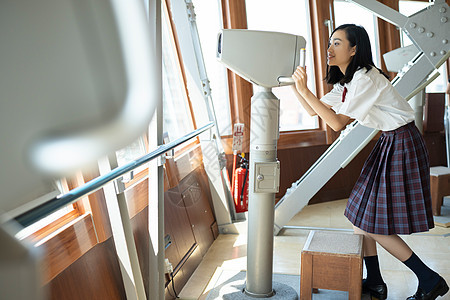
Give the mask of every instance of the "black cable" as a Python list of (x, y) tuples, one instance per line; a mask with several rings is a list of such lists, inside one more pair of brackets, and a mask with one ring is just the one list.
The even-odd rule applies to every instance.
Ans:
[(175, 298), (179, 298), (179, 296), (177, 294), (174, 283), (174, 276), (172, 271), (170, 274), (170, 275), (172, 283), (173, 292), (175, 293)]
[(245, 158), (241, 156), (241, 167), (245, 168), (246, 170), (244, 177), (243, 184), (240, 196), (240, 200), (242, 203), (242, 205), (244, 205), (243, 201), (244, 197), (245, 187), (248, 175), (249, 169), (248, 162)]
[(172, 295), (172, 292), (171, 294), (169, 287), (167, 290), (170, 296), (170, 297), (174, 298), (176, 297)]
[(248, 174), (248, 168), (246, 168), (246, 170), (243, 183), (242, 189), (240, 197), (240, 201), (243, 203), (245, 188), (246, 183)]

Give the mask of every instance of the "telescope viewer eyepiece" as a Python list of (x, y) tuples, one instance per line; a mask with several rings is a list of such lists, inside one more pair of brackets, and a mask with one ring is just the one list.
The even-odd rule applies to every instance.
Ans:
[(229, 69), (248, 81), (263, 87), (269, 88), (293, 84), (292, 76), (297, 66), (301, 64), (302, 49), (304, 50), (306, 46), (306, 40), (301, 36), (278, 32), (250, 30), (242, 29), (224, 29), (219, 32), (218, 36), (216, 57), (221, 62)]

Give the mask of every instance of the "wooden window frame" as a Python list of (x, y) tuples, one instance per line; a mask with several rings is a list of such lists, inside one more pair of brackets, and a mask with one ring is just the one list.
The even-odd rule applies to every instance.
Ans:
[[(386, 53), (393, 50), (401, 47), (400, 29), (399, 31), (396, 26), (377, 17), (377, 25), (378, 33), (383, 32), (383, 35), (377, 34), (378, 38), (379, 52), (381, 64), (381, 68), (385, 73), (389, 75), (391, 80), (395, 77), (397, 73), (393, 72), (388, 72), (384, 61), (382, 58), (382, 53)], [(395, 9), (393, 10), (399, 11), (399, 0), (378, 0), (378, 2), (382, 3), (389, 7)]]
[[(89, 205), (86, 201), (86, 197), (85, 197), (70, 205), (74, 208), (69, 212), (63, 215), (52, 221), (46, 225), (36, 230), (30, 234), (25, 237), (25, 240), (34, 244), (38, 243), (63, 227), (72, 222), (79, 217), (91, 209), (88, 208)], [(63, 188), (63, 192), (66, 193), (79, 185), (77, 182), (79, 181), (81, 174), (77, 173), (74, 178), (65, 178), (61, 179), (61, 183)]]
[(162, 3), (164, 10), (167, 15), (166, 16), (169, 21), (168, 25), (171, 33), (172, 33), (171, 37), (171, 41), (175, 48), (176, 54), (176, 60), (180, 71), (184, 89), (183, 88), (185, 99), (187, 99), (190, 116), (191, 121), (194, 129), (197, 129), (193, 107), (192, 102), (189, 96), (187, 85), (187, 81), (186, 76), (184, 65), (182, 62), (183, 60), (180, 47), (178, 40), (178, 35), (175, 29), (175, 25), (172, 16), (171, 10), (169, 9), (170, 5), (170, 0), (164, 0)]
[[(315, 71), (315, 84), (318, 98), (322, 97), (331, 90), (332, 86), (327, 84), (323, 79), (326, 75), (326, 60), (329, 35), (328, 29), (326, 21), (335, 19), (334, 14), (333, 0), (308, 0), (311, 24), (311, 40), (313, 52), (313, 60)], [(231, 117), (232, 123), (239, 122), (245, 124), (245, 130), (244, 134), (245, 138), (243, 151), (247, 153), (249, 148), (250, 104), (253, 93), (251, 84), (232, 72), (228, 70)], [(324, 121), (319, 118), (319, 128), (312, 130), (284, 131), (280, 133), (280, 137), (278, 144), (278, 149), (284, 149), (325, 144), (331, 144), (339, 136), (340, 132), (333, 131)], [(243, 29), (247, 29), (246, 10), (245, 1), (229, 0), (221, 0), (224, 28)], [(400, 46), (400, 33), (393, 25), (378, 18), (377, 25), (378, 32), (384, 33), (379, 41), (379, 55), (395, 49)], [(222, 136), (224, 143), (225, 153), (231, 154), (232, 136)], [(380, 0), (379, 2), (397, 10), (399, 0)], [(383, 61), (382, 67), (384, 71), (387, 71)], [(390, 76), (395, 76), (395, 73), (391, 73)]]
[[(102, 242), (111, 236), (111, 229), (106, 211), (100, 209), (99, 197), (104, 197), (103, 190), (101, 189), (81, 199), (73, 204), (74, 209), (70, 212), (62, 216), (38, 230), (25, 237), (25, 241), (33, 245), (42, 252), (42, 259), (43, 271), (42, 284), (45, 285), (98, 243)], [(83, 173), (79, 172), (73, 177), (62, 180), (64, 191), (67, 192), (83, 184), (87, 181)], [(100, 175), (98, 174), (91, 174), (92, 179)]]
[[(165, 12), (169, 21), (168, 25), (171, 33), (172, 33), (171, 38), (176, 50), (176, 59), (182, 78), (184, 98), (187, 100), (190, 116), (194, 129), (198, 129), (193, 108), (193, 104), (188, 92), (186, 73), (184, 66), (179, 43), (178, 36), (174, 23), (170, 9), (169, 10), (171, 0), (164, 0), (162, 3)], [(185, 153), (193, 151), (195, 152), (201, 142), (197, 136), (196, 138), (183, 144), (174, 151), (174, 155), (171, 157), (166, 157), (165, 170), (167, 182), (167, 185), (172, 187), (178, 185), (181, 179), (180, 172), (177, 167), (177, 160), (185, 154)]]
[[(230, 104), (231, 124), (240, 123), (244, 123), (244, 139), (242, 147), (242, 151), (248, 153), (250, 144), (250, 117), (251, 98), (253, 95), (253, 88), (251, 84), (233, 72), (228, 69), (227, 70)], [(247, 21), (245, 1), (233, 0), (222, 0), (221, 2), (223, 22), (223, 29), (247, 29)], [(232, 139), (224, 139), (226, 152), (228, 154), (233, 153), (226, 149), (231, 149)]]
[[(251, 98), (253, 94), (252, 84), (248, 82), (228, 69), (229, 92), (230, 98), (230, 107), (232, 124), (237, 122), (245, 124), (243, 148), (243, 152), (249, 152), (250, 130), (250, 114)], [(319, 128), (311, 130), (284, 131), (280, 133), (280, 138), (278, 142), (278, 149), (285, 149), (306, 146), (317, 145), (327, 143), (328, 139), (324, 134), (324, 123), (320, 121)], [(247, 22), (245, 1), (227, 0), (222, 0), (223, 27), (227, 29), (247, 29)], [(325, 49), (325, 51), (319, 51), (323, 57), (317, 57), (317, 51), (314, 51), (314, 65), (319, 66), (323, 69), (327, 67), (322, 63), (326, 58), (326, 46), (328, 42), (328, 37), (326, 38), (325, 47), (319, 47), (315, 46), (321, 41), (317, 39), (315, 32), (312, 32), (313, 45), (313, 49)], [(316, 66), (316, 85), (319, 96), (324, 94), (323, 89), (330, 90), (319, 78), (324, 78), (324, 72), (318, 72)], [(232, 136), (221, 136), (224, 145), (225, 153), (231, 154)], [(312, 28), (321, 26), (314, 26), (314, 20), (317, 20), (317, 10), (310, 9), (311, 15)], [(316, 4), (323, 1), (310, 0), (309, 5), (313, 2)], [(318, 10), (321, 12), (325, 11), (329, 16), (329, 9), (324, 10)]]
[[(77, 201), (73, 205), (75, 209), (33, 233), (26, 237), (25, 240), (33, 245), (42, 252), (43, 273), (42, 284), (44, 285), (48, 283), (78, 259), (99, 243), (106, 242), (112, 235), (112, 231), (106, 205), (106, 197), (102, 188)], [(148, 167), (137, 174), (134, 179), (125, 185), (126, 198), (133, 201), (127, 201), (130, 218), (134, 217), (138, 213), (148, 205)], [(99, 167), (88, 170), (89, 172), (78, 172), (73, 178), (65, 179), (63, 184), (67, 192), (100, 176)], [(145, 142), (146, 152), (148, 152), (148, 143)]]

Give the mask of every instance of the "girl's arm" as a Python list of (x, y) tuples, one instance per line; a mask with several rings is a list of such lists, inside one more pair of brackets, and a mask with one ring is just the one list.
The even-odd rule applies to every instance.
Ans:
[(317, 114), (299, 93), (296, 88), (295, 85), (292, 85), (292, 89), (296, 97), (304, 108), (308, 113), (311, 116), (316, 116)]
[(307, 76), (304, 67), (298, 67), (292, 77), (295, 82), (295, 87), (299, 94), (304, 100), (311, 109), (331, 127), (334, 131), (338, 131), (342, 129), (349, 121), (350, 117), (343, 115), (335, 113), (330, 107), (326, 105), (322, 102), (308, 89), (307, 84)]
[(311, 92), (308, 90), (301, 94), (301, 95), (306, 101), (310, 106), (317, 114), (321, 118), (335, 131), (339, 131), (345, 126), (346, 126), (350, 118), (348, 116), (340, 114), (336, 114), (332, 109), (328, 107), (323, 103)]

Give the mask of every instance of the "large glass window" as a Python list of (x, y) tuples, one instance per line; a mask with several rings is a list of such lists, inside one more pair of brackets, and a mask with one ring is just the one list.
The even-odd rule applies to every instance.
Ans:
[[(430, 5), (430, 3), (426, 2), (415, 1), (411, 1), (399, 0), (399, 12), (407, 16), (414, 14)], [(445, 63), (439, 69), (440, 76), (431, 83), (426, 87), (426, 93), (440, 93), (445, 92), (447, 85), (445, 74)], [(405, 32), (402, 32), (402, 46), (404, 47), (412, 44), (412, 42), (406, 34)]]
[[(55, 232), (60, 228), (76, 217), (82, 214), (80, 212), (73, 204), (69, 204), (59, 209), (51, 214), (28, 226), (22, 229), (16, 234), (16, 238), (20, 240), (33, 236), (36, 241), (45, 237)], [(55, 183), (62, 195), (68, 193), (71, 189), (66, 178), (63, 178), (55, 181)], [(79, 172), (71, 179), (75, 182), (77, 177), (80, 178), (81, 174)], [(43, 229), (46, 228), (45, 232)]]
[[(304, 0), (286, 0), (282, 1), (260, 0), (246, 0), (246, 8), (248, 29), (283, 32), (303, 36), (307, 42), (307, 48), (306, 63), (308, 75), (308, 86), (315, 93), (314, 78), (314, 72), (312, 57), (307, 53), (312, 53), (310, 33), (310, 25), (308, 6), (308, 1)], [(274, 88), (273, 92), (280, 100), (280, 131), (289, 131), (303, 129), (311, 129), (318, 128), (319, 126), (317, 117), (311, 117), (303, 108), (292, 92), (291, 86)]]
[(178, 60), (178, 58), (166, 9), (164, 9), (162, 15), (162, 45), (163, 67), (163, 117), (164, 121), (163, 126), (163, 131), (169, 134), (168, 138), (171, 141), (183, 136), (188, 133), (192, 132), (194, 128), (185, 90), (185, 87)]
[(333, 4), (334, 5), (335, 23), (335, 28), (343, 24), (354, 24), (363, 26), (366, 30), (369, 36), (371, 44), (372, 53), (373, 61), (379, 68), (381, 65), (379, 58), (380, 57), (378, 49), (377, 35), (376, 16), (371, 13), (371, 12), (352, 3), (347, 2), (343, 0), (335, 0)]
[[(45, 227), (48, 226), (59, 219), (63, 218), (65, 216), (74, 211), (74, 207), (72, 204), (64, 207), (51, 214), (32, 224), (24, 228), (17, 233), (16, 236), (17, 239), (21, 240), (35, 233)], [(55, 227), (54, 229), (55, 231), (60, 227)]]
[[(142, 157), (147, 153), (147, 148), (144, 141), (144, 135), (135, 141), (131, 144), (117, 151), (116, 152), (117, 162), (119, 167), (124, 165), (132, 161)], [(145, 164), (133, 170), (133, 173), (136, 174), (146, 169), (147, 165)]]
[(228, 94), (228, 84), (226, 70), (216, 59), (217, 37), (219, 30), (222, 29), (222, 15), (220, 7), (220, 1), (202, 0), (194, 0), (197, 27), (202, 49), (203, 57), (211, 89), (211, 95), (218, 124), (220, 135), (231, 135), (231, 123), (230, 106)]

